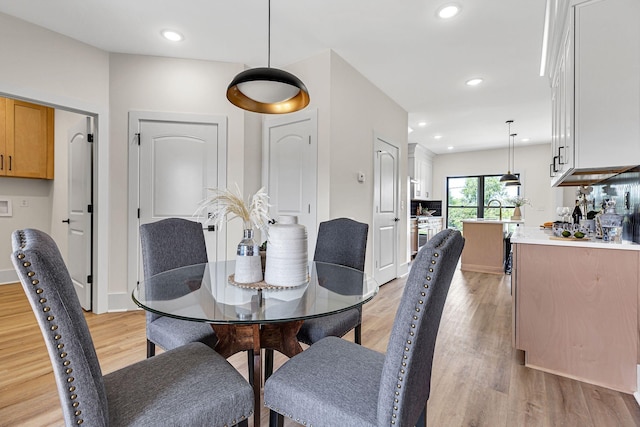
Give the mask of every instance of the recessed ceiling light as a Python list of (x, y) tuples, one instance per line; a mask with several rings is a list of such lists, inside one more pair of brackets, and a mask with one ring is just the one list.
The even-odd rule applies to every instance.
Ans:
[(424, 127), (428, 124), (424, 121), (422, 121), (418, 123), (418, 126), (423, 127)]
[(467, 81), (466, 80), (466, 85), (471, 86), (476, 86), (483, 82), (483, 79), (481, 78), (474, 78)]
[(452, 150), (455, 148), (452, 146), (448, 146), (447, 148), (448, 150)]
[(530, 138), (525, 138), (521, 139), (521, 142), (529, 142), (530, 140)]
[(182, 34), (173, 30), (164, 30), (160, 33), (165, 39), (176, 42), (178, 41), (182, 41), (184, 38)]
[(444, 19), (448, 19), (452, 18), (458, 14), (459, 14), (460, 10), (461, 10), (460, 6), (459, 6), (455, 4), (448, 4), (443, 6), (438, 9), (437, 14), (440, 18)]
[(409, 134), (413, 132), (413, 129), (410, 127), (408, 127), (408, 132)]
[(438, 140), (442, 138), (444, 136), (440, 135), (434, 135), (434, 139)]

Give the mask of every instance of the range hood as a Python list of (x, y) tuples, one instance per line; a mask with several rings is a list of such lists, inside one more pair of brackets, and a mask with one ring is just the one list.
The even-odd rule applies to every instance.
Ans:
[(599, 183), (624, 172), (637, 168), (637, 166), (634, 165), (630, 166), (624, 166), (603, 168), (581, 169), (573, 169), (567, 172), (565, 176), (557, 181), (554, 186), (558, 187), (571, 186), (591, 185)]

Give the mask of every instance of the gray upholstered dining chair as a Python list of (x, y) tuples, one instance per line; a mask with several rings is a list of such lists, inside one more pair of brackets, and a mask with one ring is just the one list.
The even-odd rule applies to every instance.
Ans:
[[(347, 266), (364, 272), (368, 228), (368, 224), (362, 223), (346, 218), (338, 218), (320, 223), (317, 238), (313, 261), (325, 262)], [(347, 311), (327, 316), (306, 320), (297, 335), (299, 341), (310, 345), (328, 336), (341, 337), (354, 328), (354, 342), (361, 344), (362, 307), (358, 307)], [(341, 289), (338, 285), (334, 291), (340, 293)]]
[[(196, 222), (178, 218), (168, 218), (152, 223), (140, 225), (140, 232), (144, 277), (148, 278), (156, 274), (172, 269), (195, 264), (206, 263), (208, 259), (202, 224)], [(217, 338), (211, 326), (206, 323), (194, 322), (162, 316), (148, 311), (146, 315), (147, 357), (154, 356), (156, 344), (165, 350), (176, 348), (191, 342), (201, 342), (213, 348), (217, 342)]]
[(264, 404), (271, 409), (270, 426), (282, 426), (283, 414), (299, 423), (316, 427), (341, 425), (356, 426), (403, 426), (426, 425), (427, 402), (429, 398), (434, 348), (444, 305), (455, 269), (464, 245), (464, 240), (459, 231), (447, 229), (434, 236), (420, 251), (413, 262), (393, 325), (386, 355), (344, 340), (332, 337), (325, 338), (287, 361), (266, 381), (264, 391)]
[(90, 333), (68, 271), (54, 241), (42, 231), (31, 229), (13, 231), (12, 237), (12, 260), (42, 333), (52, 365), (66, 425), (111, 426), (154, 426), (163, 425), (182, 426), (205, 425), (216, 426), (236, 425), (248, 426), (247, 417), (253, 413), (253, 394), (251, 386), (224, 358), (202, 343), (192, 343), (131, 365), (103, 376)]

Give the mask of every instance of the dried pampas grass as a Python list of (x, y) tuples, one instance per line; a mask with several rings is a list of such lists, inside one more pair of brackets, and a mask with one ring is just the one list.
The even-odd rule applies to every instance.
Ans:
[(214, 194), (200, 203), (198, 209), (194, 215), (200, 216), (208, 212), (210, 215), (205, 222), (219, 226), (225, 218), (229, 221), (235, 218), (242, 218), (244, 229), (249, 229), (253, 228), (262, 229), (267, 225), (269, 220), (268, 213), (268, 196), (264, 187), (260, 188), (254, 195), (247, 199), (247, 203), (243, 200), (241, 192), (236, 183), (235, 192), (225, 189), (209, 188), (208, 190)]

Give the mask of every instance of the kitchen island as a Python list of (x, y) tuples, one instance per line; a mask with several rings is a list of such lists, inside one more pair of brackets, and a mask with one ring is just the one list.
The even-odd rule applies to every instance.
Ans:
[(513, 305), (513, 347), (524, 352), (524, 363), (530, 367), (628, 393), (637, 392), (638, 338), (638, 289), (640, 274), (640, 245), (624, 242), (620, 244), (603, 242), (599, 240), (556, 239), (551, 232), (532, 227), (519, 226), (510, 240), (513, 246), (512, 301)]
[(478, 218), (474, 219), (463, 220), (463, 229), (462, 233), (465, 238), (465, 246), (461, 256), (461, 270), (499, 274), (504, 274), (505, 248), (505, 236), (509, 230), (509, 226), (513, 224), (523, 224), (523, 220), (491, 220)]

